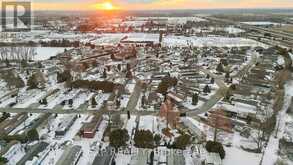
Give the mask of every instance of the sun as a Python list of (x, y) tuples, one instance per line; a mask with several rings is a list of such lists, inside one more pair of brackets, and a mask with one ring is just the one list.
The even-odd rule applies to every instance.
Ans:
[(104, 3), (99, 3), (95, 4), (95, 8), (99, 10), (112, 10), (119, 9), (110, 2), (102, 2)]
[(114, 5), (113, 7), (112, 3), (108, 2), (106, 2), (102, 4), (102, 7), (106, 10), (113, 10), (114, 9)]

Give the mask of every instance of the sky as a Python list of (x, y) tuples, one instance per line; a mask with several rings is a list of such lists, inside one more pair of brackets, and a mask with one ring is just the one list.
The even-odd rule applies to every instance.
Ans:
[(226, 8), (293, 8), (293, 0), (33, 0), (33, 5), (34, 9), (41, 10), (103, 10), (108, 9), (135, 10), (151, 10), (174, 9), (203, 9)]

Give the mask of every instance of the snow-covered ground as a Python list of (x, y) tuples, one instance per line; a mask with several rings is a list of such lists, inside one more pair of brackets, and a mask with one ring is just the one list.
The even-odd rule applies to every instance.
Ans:
[[(66, 48), (54, 47), (36, 47), (36, 49), (35, 53), (36, 53), (33, 59), (33, 60), (38, 61), (46, 60), (53, 56), (55, 56), (60, 53), (64, 52), (64, 49)], [(67, 49), (69, 49), (68, 47)]]
[(236, 34), (240, 33), (245, 32), (244, 30), (237, 28), (236, 28), (232, 26), (225, 28), (225, 32), (226, 31), (231, 34)]
[(242, 150), (242, 149), (234, 147), (225, 147), (225, 149), (226, 155), (224, 160), (223, 161), (223, 165), (236, 165), (234, 164), (241, 165), (259, 165), (261, 158), (261, 154), (250, 153)]
[[(284, 105), (282, 109), (279, 113), (277, 117), (277, 121), (275, 132), (274, 131), (270, 138), (268, 144), (264, 153), (262, 165), (274, 165), (278, 158), (279, 142), (280, 139), (283, 138), (286, 125), (286, 112), (289, 106), (291, 101), (291, 97), (293, 96), (293, 81), (288, 81), (285, 86), (285, 90)], [(278, 131), (277, 133), (276, 131), (277, 129)], [(279, 127), (278, 129), (276, 128)]]
[(53, 150), (49, 152), (48, 156), (44, 159), (43, 164), (52, 164), (56, 163), (62, 154), (64, 150), (64, 148), (60, 145), (66, 142), (70, 143), (74, 145), (78, 145), (82, 147), (83, 154), (78, 162), (78, 165), (83, 165), (92, 163), (97, 153), (98, 145), (103, 144), (102, 139), (103, 133), (107, 126), (107, 121), (105, 120), (102, 121), (98, 128), (99, 131), (96, 133), (95, 137), (91, 139), (77, 138), (76, 136), (78, 132), (82, 126), (84, 122), (89, 122), (91, 118), (91, 116), (87, 115), (81, 115), (81, 117), (77, 119), (67, 132), (64, 137), (58, 138), (56, 139), (54, 133), (55, 135), (55, 130), (57, 129), (60, 122), (66, 115), (57, 115), (59, 116), (55, 119), (51, 119), (49, 124), (51, 129), (52, 130), (48, 133), (47, 127), (40, 131), (41, 136), (42, 135), (47, 134), (48, 139), (45, 140), (49, 142), (52, 144), (57, 144), (55, 145), (59, 147), (54, 147), (54, 149)]
[(194, 110), (200, 107), (204, 104), (204, 102), (200, 100), (198, 101), (197, 105), (192, 105), (192, 98), (191, 97), (187, 97), (186, 101), (182, 103), (182, 105), (190, 110)]
[(190, 44), (194, 46), (201, 47), (206, 47), (204, 46), (211, 47), (215, 46), (218, 47), (239, 47), (250, 46), (255, 47), (259, 46), (263, 47), (265, 45), (263, 44), (258, 42), (250, 39), (241, 38), (237, 38), (217, 37), (195, 37), (175, 36), (167, 36), (163, 39), (163, 43), (161, 44), (168, 46), (187, 46)]
[(240, 23), (251, 25), (268, 26), (269, 25), (280, 25), (282, 24), (268, 21), (252, 21), (250, 22), (242, 22)]

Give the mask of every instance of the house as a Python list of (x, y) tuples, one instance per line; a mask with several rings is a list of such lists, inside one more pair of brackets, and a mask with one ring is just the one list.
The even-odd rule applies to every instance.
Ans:
[(168, 97), (171, 101), (177, 103), (175, 104), (180, 104), (185, 100), (184, 96), (182, 96), (173, 92), (169, 92), (167, 95), (167, 99)]
[(138, 149), (138, 150), (137, 154), (132, 156), (130, 163), (130, 165), (145, 165), (150, 163), (149, 160), (149, 154), (151, 151), (147, 149)]
[(25, 156), (21, 158), (21, 160), (15, 165), (25, 165), (27, 161), (33, 160), (33, 158), (46, 149), (49, 145), (48, 143), (44, 142), (40, 142), (32, 146), (31, 147), (25, 155)]
[(58, 127), (56, 131), (55, 132), (55, 136), (57, 137), (64, 136), (66, 133), (70, 128), (73, 124), (77, 118), (77, 115), (75, 114), (71, 114), (68, 116), (64, 117), (58, 125)]
[(222, 161), (220, 155), (217, 153), (208, 153), (205, 163), (205, 165), (222, 165)]
[(234, 116), (236, 116), (242, 118), (247, 118), (249, 116), (256, 116), (257, 111), (257, 107), (252, 105), (247, 104), (238, 102), (235, 102), (234, 105), (227, 104), (223, 104), (221, 105), (221, 109), (225, 111), (225, 112)]
[(205, 139), (206, 136), (204, 132), (199, 128), (200, 126), (199, 124), (201, 123), (196, 124), (198, 123), (193, 123), (192, 119), (193, 120), (194, 119), (186, 118), (182, 118), (181, 121), (183, 122), (184, 126), (186, 126), (191, 132), (191, 133), (199, 138)]
[(90, 121), (92, 122), (86, 123), (84, 124), (80, 130), (81, 133), (84, 138), (94, 138), (95, 135), (97, 131), (98, 127), (100, 124), (102, 120), (102, 116), (97, 116), (99, 115), (95, 116), (94, 116), (92, 120)]
[(105, 151), (107, 152), (98, 153), (95, 158), (92, 165), (112, 165), (114, 160), (114, 156), (115, 156), (114, 152), (112, 152), (110, 148), (107, 148)]
[(184, 152), (180, 152), (176, 153), (173, 149), (172, 152), (168, 154), (167, 155), (167, 165), (182, 165), (186, 164), (185, 159), (183, 153)]
[(68, 146), (63, 153), (60, 158), (57, 162), (56, 165), (73, 165), (77, 164), (78, 161), (82, 154), (82, 147), (77, 145), (73, 146)]
[(28, 117), (29, 116), (25, 113), (20, 113), (16, 115), (11, 118), (7, 119), (1, 123), (0, 128), (0, 133), (6, 135), (4, 134), (9, 134), (11, 132), (18, 126), (25, 121)]
[(25, 153), (24, 149), (21, 144), (20, 142), (16, 141), (12, 141), (5, 146), (6, 147), (1, 148), (0, 155), (10, 161), (6, 163), (8, 164), (6, 165), (13, 165), (21, 159), (21, 157), (25, 155)]

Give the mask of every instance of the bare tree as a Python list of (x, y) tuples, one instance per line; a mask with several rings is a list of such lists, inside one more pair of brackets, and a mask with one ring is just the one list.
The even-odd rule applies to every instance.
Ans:
[(211, 112), (211, 113), (208, 117), (208, 124), (214, 128), (214, 139), (215, 143), (217, 140), (217, 136), (219, 132), (219, 130), (223, 130), (228, 132), (232, 132), (232, 124), (231, 119), (227, 117), (225, 111), (222, 109), (218, 109), (216, 110)]
[(36, 53), (36, 49), (33, 47), (2, 47), (1, 49), (0, 47), (0, 51), (1, 57), (0, 55), (0, 60), (7, 60), (20, 61), (24, 60), (29, 61), (27, 60), (32, 60), (34, 56)]

